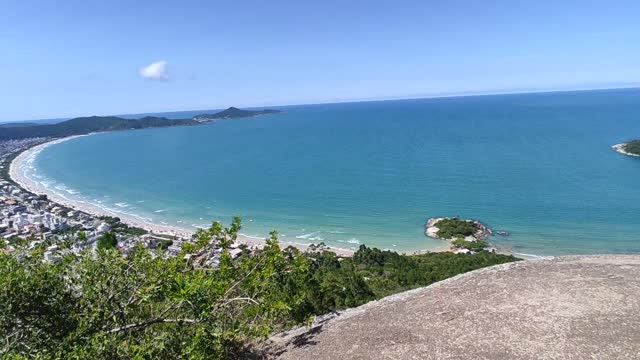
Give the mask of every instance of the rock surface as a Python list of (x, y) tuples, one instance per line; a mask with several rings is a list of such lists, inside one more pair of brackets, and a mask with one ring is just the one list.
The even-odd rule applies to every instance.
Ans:
[(283, 359), (585, 359), (640, 359), (640, 255), (604, 255), (547, 258), (500, 265), (471, 272), (422, 288), (394, 295), (344, 312), (338, 316), (317, 322), (311, 327), (302, 327), (271, 338), (271, 356)]

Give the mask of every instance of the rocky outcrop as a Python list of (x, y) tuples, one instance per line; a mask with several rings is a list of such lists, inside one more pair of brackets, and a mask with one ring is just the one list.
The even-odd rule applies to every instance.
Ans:
[(558, 359), (636, 359), (640, 350), (640, 255), (605, 256), (578, 256), (547, 258), (499, 265), (463, 274), (427, 287), (398, 294), (343, 312), (337, 316), (320, 319), (310, 327), (303, 327), (272, 337), (268, 345), (271, 357), (283, 359)]
[(622, 154), (635, 157), (640, 157), (640, 154), (637, 154), (626, 151), (626, 148), (627, 144), (625, 143), (621, 143), (623, 144), (617, 144), (612, 146), (612, 149)]

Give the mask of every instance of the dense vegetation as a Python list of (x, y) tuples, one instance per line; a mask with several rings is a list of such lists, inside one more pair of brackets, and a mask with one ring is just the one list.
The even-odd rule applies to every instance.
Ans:
[[(230, 227), (224, 229), (218, 222), (196, 234), (197, 243), (184, 245), (182, 253), (169, 259), (137, 246), (125, 258), (114, 248), (102, 248), (76, 256), (70, 252), (59, 262), (44, 262), (41, 257), (46, 244), (31, 250), (19, 248), (11, 254), (0, 249), (0, 356), (12, 358), (129, 359), (160, 358), (238, 358), (252, 350), (247, 344), (293, 324), (309, 321), (314, 315), (354, 306), (396, 292), (433, 283), (463, 272), (495, 264), (514, 261), (514, 257), (483, 252), (473, 255), (442, 253), (408, 256), (363, 246), (350, 258), (338, 258), (335, 253), (321, 249), (303, 253), (292, 247), (280, 249), (275, 232), (260, 252), (245, 251), (234, 261), (228, 252), (240, 228), (240, 220), (235, 218)], [(206, 264), (216, 254), (220, 254), (218, 267), (212, 268)]]
[(39, 125), (39, 124), (31, 122), (10, 122), (6, 123), (0, 124), (0, 128), (23, 127), (30, 126), (35, 126)]
[(109, 249), (114, 248), (116, 247), (118, 242), (116, 236), (113, 232), (109, 231), (103, 234), (98, 238), (97, 243), (96, 245), (98, 249)]
[(239, 109), (235, 107), (230, 107), (225, 110), (217, 113), (211, 114), (203, 114), (195, 116), (194, 119), (202, 120), (206, 120), (227, 119), (249, 117), (261, 115), (270, 114), (280, 113), (283, 111), (277, 110), (268, 110), (270, 109), (262, 110), (245, 110)]
[(634, 154), (640, 155), (640, 139), (636, 139), (629, 142), (624, 146), (624, 150), (627, 152)]
[(481, 251), (487, 247), (488, 245), (486, 241), (482, 240), (471, 241), (467, 241), (459, 238), (454, 240), (450, 243), (456, 248), (461, 248), (466, 249), (472, 251)]
[(149, 128), (152, 127), (162, 127), (182, 125), (193, 125), (199, 123), (191, 119), (170, 119), (159, 117), (146, 117), (139, 119), (128, 119), (112, 116), (102, 117), (98, 116), (80, 117), (53, 124), (30, 126), (22, 126), (6, 127), (0, 128), (0, 140), (19, 139), (34, 137), (60, 137), (83, 134), (100, 131), (106, 131)]
[(447, 239), (452, 239), (463, 238), (467, 236), (473, 235), (477, 230), (474, 224), (468, 221), (456, 218), (452, 218), (448, 219), (444, 219), (437, 222), (435, 226), (439, 229), (437, 233), (440, 238)]

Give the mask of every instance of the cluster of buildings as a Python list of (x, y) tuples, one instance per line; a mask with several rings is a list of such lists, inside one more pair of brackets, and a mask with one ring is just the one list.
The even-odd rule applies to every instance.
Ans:
[(28, 139), (8, 140), (0, 140), (0, 164), (8, 166), (9, 164), (5, 162), (11, 155), (16, 154), (29, 148), (41, 143), (45, 142), (48, 138), (26, 138)]
[[(28, 248), (33, 248), (42, 244), (50, 244), (44, 254), (47, 260), (59, 259), (61, 247), (57, 245), (70, 239), (73, 243), (71, 251), (80, 251), (88, 247), (94, 247), (99, 237), (108, 231), (112, 230), (112, 226), (100, 218), (80, 211), (76, 211), (48, 200), (46, 196), (39, 196), (25, 190), (13, 183), (9, 177), (9, 165), (15, 155), (48, 139), (42, 138), (32, 138), (28, 139), (0, 141), (0, 241), (4, 242), (8, 251), (13, 249), (12, 243), (20, 239), (29, 241)], [(116, 234), (119, 240), (122, 239), (122, 245), (123, 251), (131, 247), (137, 240), (135, 236), (128, 236), (124, 234)], [(83, 235), (79, 237), (81, 231)]]
[(37, 199), (34, 199), (23, 202), (16, 199), (15, 195), (21, 195), (21, 193), (7, 195), (7, 189), (11, 189), (11, 186), (0, 180), (0, 213), (1, 217), (0, 226), (0, 234), (4, 239), (8, 239), (13, 236), (28, 237), (35, 236), (41, 238), (46, 238), (51, 235), (52, 231), (63, 230), (67, 228), (69, 223), (66, 218), (59, 215), (59, 209), (48, 209), (40, 207), (41, 201)]
[(15, 238), (31, 240), (30, 248), (43, 242), (54, 243), (76, 238), (75, 233), (81, 231), (86, 234), (86, 238), (76, 244), (78, 250), (95, 242), (101, 234), (110, 230), (111, 226), (100, 219), (85, 213), (64, 207), (50, 201), (44, 196), (38, 196), (26, 191), (2, 178), (0, 182), (0, 236), (9, 246)]
[[(219, 266), (221, 259), (222, 254), (217, 248), (213, 247), (206, 247), (197, 251), (199, 252), (184, 255), (185, 260), (191, 260), (195, 264), (197, 264), (202, 267), (215, 268)], [(228, 249), (228, 253), (231, 259), (236, 259), (242, 254), (243, 250), (243, 246), (239, 244), (235, 243), (230, 246), (230, 249)]]
[(65, 241), (72, 241), (71, 251), (78, 253), (87, 248), (95, 248), (98, 239), (106, 232), (112, 231), (118, 240), (117, 249), (126, 254), (135, 246), (139, 244), (147, 248), (154, 248), (164, 244), (170, 244), (167, 249), (167, 255), (175, 255), (180, 251), (181, 243), (186, 240), (177, 238), (173, 239), (150, 233), (139, 235), (135, 235), (123, 230), (129, 229), (125, 225), (118, 223), (119, 226), (113, 226), (112, 221), (59, 205), (49, 200), (44, 196), (35, 195), (2, 178), (0, 182), (0, 236), (10, 250), (12, 242), (18, 239), (28, 240), (30, 249), (44, 243), (53, 244), (46, 249), (45, 259), (54, 259), (59, 258), (60, 247), (55, 245)]
[[(106, 232), (112, 232), (117, 240), (116, 248), (125, 255), (134, 247), (140, 245), (146, 248), (162, 248), (165, 256), (174, 256), (181, 252), (183, 244), (194, 240), (172, 236), (134, 231), (114, 218), (99, 217), (69, 208), (51, 201), (45, 196), (39, 196), (25, 190), (13, 183), (9, 176), (8, 167), (16, 154), (47, 140), (42, 138), (0, 141), (0, 241), (5, 242), (4, 251), (15, 251), (13, 244), (16, 240), (28, 241), (28, 248), (32, 249), (38, 246), (45, 246), (44, 259), (48, 261), (58, 261), (66, 250), (77, 253), (89, 248), (94, 250), (98, 241)], [(205, 266), (218, 266), (221, 252), (213, 247), (185, 256), (196, 261), (203, 261)], [(242, 253), (240, 246), (234, 246), (229, 253), (234, 259)], [(71, 246), (62, 247), (61, 243), (71, 241)]]

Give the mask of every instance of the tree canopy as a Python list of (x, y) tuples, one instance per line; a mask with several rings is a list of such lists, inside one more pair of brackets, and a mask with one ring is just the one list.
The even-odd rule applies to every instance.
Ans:
[(636, 140), (629, 141), (629, 142), (625, 144), (624, 149), (627, 152), (634, 154), (640, 155), (640, 139), (636, 139)]
[(474, 234), (477, 230), (472, 222), (456, 218), (452, 218), (448, 219), (443, 219), (439, 221), (435, 225), (439, 229), (437, 234), (440, 238), (447, 239), (454, 239), (469, 236)]
[[(100, 249), (104, 249), (115, 248), (117, 245), (117, 241), (118, 243), (116, 236), (113, 232), (109, 231), (103, 234), (98, 238), (96, 246)], [(83, 233), (78, 238), (82, 238)], [(85, 237), (86, 239), (86, 234)]]

